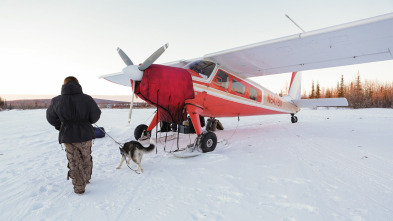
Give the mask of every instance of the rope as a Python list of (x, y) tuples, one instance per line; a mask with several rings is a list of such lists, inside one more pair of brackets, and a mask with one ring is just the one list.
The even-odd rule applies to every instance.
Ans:
[(227, 141), (232, 138), (235, 133), (237, 130), (239, 123), (240, 119), (239, 115), (240, 117), (240, 113), (238, 116), (238, 120), (237, 125), (234, 131), (231, 136), (230, 135), (227, 139)]
[(144, 122), (143, 124), (145, 124), (155, 113), (154, 111)]
[(180, 131), (178, 128), (177, 141), (177, 150), (179, 150), (179, 139), (180, 135), (179, 137)]
[(166, 131), (165, 139), (164, 152), (166, 152), (167, 136), (167, 132)]
[[(156, 120), (157, 123), (156, 128), (156, 145), (158, 142), (157, 140), (158, 136), (158, 122), (159, 124), (158, 119), (158, 114), (159, 116), (158, 108), (159, 94), (159, 90), (157, 90), (157, 113), (156, 117), (157, 115)], [(156, 156), (158, 151), (157, 149), (159, 148), (156, 148)]]
[(120, 148), (121, 155), (123, 156), (126, 162), (127, 167), (131, 170), (138, 174), (140, 174), (140, 172), (131, 168), (127, 163), (127, 160), (125, 159), (127, 159), (125, 154), (123, 150)]

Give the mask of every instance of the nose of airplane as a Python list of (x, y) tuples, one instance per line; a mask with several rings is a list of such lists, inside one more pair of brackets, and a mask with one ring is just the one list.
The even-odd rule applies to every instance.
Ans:
[(136, 65), (131, 65), (124, 68), (123, 68), (122, 72), (129, 77), (129, 79), (136, 81), (141, 81), (143, 76), (143, 74), (144, 72), (140, 70), (139, 69), (140, 66)]
[(142, 99), (153, 105), (158, 106), (160, 119), (163, 121), (171, 123), (181, 123), (186, 117), (186, 113), (183, 111), (186, 100), (194, 98), (194, 91), (191, 74), (186, 70), (182, 68), (171, 67), (162, 65), (152, 64), (149, 68), (144, 71), (143, 78), (137, 87), (136, 94)]
[(143, 76), (143, 71), (150, 67), (164, 52), (168, 47), (169, 45), (168, 43), (161, 47), (157, 50), (151, 55), (140, 65), (134, 65), (130, 58), (127, 55), (122, 49), (118, 48), (117, 49), (118, 52), (120, 56), (124, 62), (127, 66), (128, 67), (123, 68), (122, 73), (134, 81), (141, 81)]

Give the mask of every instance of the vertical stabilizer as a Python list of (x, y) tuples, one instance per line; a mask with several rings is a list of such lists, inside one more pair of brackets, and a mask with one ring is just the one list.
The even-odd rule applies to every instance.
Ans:
[(291, 82), (288, 95), (282, 98), (294, 104), (298, 107), (300, 108), (305, 107), (311, 108), (320, 107), (337, 107), (348, 106), (348, 103), (346, 98), (329, 98), (307, 99), (301, 99), (301, 72), (293, 72), (292, 75)]
[(292, 73), (291, 82), (290, 84), (288, 96), (284, 97), (288, 100), (292, 100), (299, 99), (301, 98), (301, 72), (294, 72)]

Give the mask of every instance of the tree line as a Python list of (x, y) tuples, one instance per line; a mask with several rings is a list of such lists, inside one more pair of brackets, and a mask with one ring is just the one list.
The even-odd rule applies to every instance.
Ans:
[(380, 83), (376, 81), (362, 81), (358, 72), (355, 80), (345, 84), (343, 75), (335, 88), (321, 88), (318, 81), (316, 85), (312, 82), (311, 92), (309, 95), (303, 94), (302, 98), (324, 98), (345, 97), (348, 101), (349, 106), (353, 108), (393, 108), (393, 83)]
[(7, 108), (7, 104), (6, 99), (4, 99), (0, 97), (0, 109), (6, 109)]
[[(17, 100), (7, 101), (4, 99), (0, 97), (0, 110), (10, 109), (46, 109), (50, 105), (51, 99), (41, 99), (21, 100)], [(97, 98), (96, 102), (99, 107), (102, 108), (123, 109), (130, 108), (130, 103), (128, 102), (109, 101), (98, 99)], [(136, 108), (152, 108), (153, 106), (145, 102), (134, 102), (133, 107)]]

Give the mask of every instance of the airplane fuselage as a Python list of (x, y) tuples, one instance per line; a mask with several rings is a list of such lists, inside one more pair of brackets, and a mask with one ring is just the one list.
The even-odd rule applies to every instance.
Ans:
[(217, 64), (210, 75), (211, 76), (204, 76), (191, 69), (187, 69), (192, 76), (195, 98), (186, 100), (186, 104), (192, 104), (197, 110), (199, 115), (207, 117), (231, 117), (256, 115), (285, 114), (295, 113), (300, 110), (298, 107), (256, 83), (250, 80), (241, 77), (226, 70), (218, 65)]

